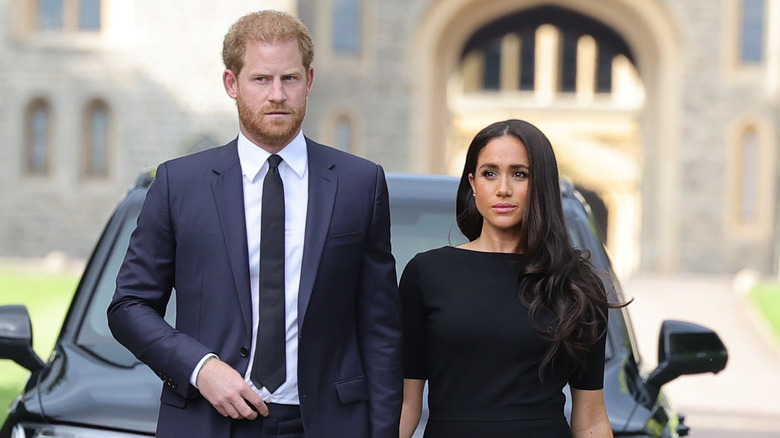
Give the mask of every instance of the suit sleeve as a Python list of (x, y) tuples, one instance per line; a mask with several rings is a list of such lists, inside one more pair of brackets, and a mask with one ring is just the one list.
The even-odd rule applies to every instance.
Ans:
[(394, 259), (391, 252), (390, 233), (390, 218), (387, 185), (382, 168), (377, 165), (373, 211), (364, 251), (358, 305), (358, 339), (364, 365), (369, 392), (369, 418), (372, 438), (398, 437), (403, 385), (401, 341), (402, 336), (400, 299), (398, 292)]
[(171, 388), (185, 398), (190, 392), (189, 378), (198, 361), (211, 351), (200, 343), (170, 326), (163, 317), (175, 283), (176, 245), (173, 219), (170, 214), (170, 187), (166, 164), (158, 166), (156, 177), (149, 190), (130, 241), (126, 255), (117, 277), (115, 294), (108, 308), (108, 323), (114, 337), (141, 361), (146, 364)]

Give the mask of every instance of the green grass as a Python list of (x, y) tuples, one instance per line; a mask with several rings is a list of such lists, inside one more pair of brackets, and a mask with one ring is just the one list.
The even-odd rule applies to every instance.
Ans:
[(752, 301), (763, 315), (765, 316), (766, 320), (773, 331), (777, 340), (780, 341), (780, 283), (761, 283), (752, 289), (749, 296)]
[[(7, 267), (0, 267), (0, 305), (21, 304), (27, 306), (33, 326), (33, 348), (44, 361), (50, 356), (69, 304), (71, 300), (79, 279), (79, 274), (44, 274)], [(23, 387), (29, 375), (28, 371), (10, 360), (0, 360), (0, 424), (7, 415), (7, 408)]]

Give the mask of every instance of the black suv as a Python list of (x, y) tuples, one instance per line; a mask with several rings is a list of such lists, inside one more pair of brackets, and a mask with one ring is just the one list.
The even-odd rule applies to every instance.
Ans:
[[(113, 214), (95, 248), (76, 291), (51, 357), (45, 363), (33, 352), (31, 322), (24, 306), (0, 306), (0, 358), (11, 359), (32, 371), (25, 388), (10, 407), (8, 417), (0, 432), (0, 438), (63, 437), (73, 438), (154, 436), (161, 384), (158, 377), (113, 339), (107, 327), (106, 310), (114, 290), (116, 276), (147, 190), (153, 179), (153, 173), (144, 173), (128, 192)], [(676, 437), (689, 433), (682, 417), (673, 411), (660, 387), (680, 375), (721, 371), (725, 366), (729, 355), (717, 334), (698, 325), (677, 321), (664, 321), (659, 338), (659, 366), (646, 377), (641, 372), (641, 365), (627, 309), (612, 309), (610, 313), (606, 354), (604, 394), (609, 417), (615, 436)], [(411, 257), (418, 252), (449, 244), (455, 245), (465, 242), (453, 220), (457, 179), (448, 177), (389, 174), (387, 178), (390, 192), (393, 246), (399, 273)], [(575, 245), (592, 251), (593, 263), (611, 276), (605, 280), (613, 300), (620, 300), (622, 295), (587, 205), (568, 181), (562, 181), (561, 190), (568, 229)], [(172, 299), (166, 315), (167, 321), (175, 321), (175, 304)]]

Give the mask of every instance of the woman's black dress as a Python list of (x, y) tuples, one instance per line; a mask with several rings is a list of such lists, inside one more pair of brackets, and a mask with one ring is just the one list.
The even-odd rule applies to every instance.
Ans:
[(571, 436), (563, 410), (565, 399), (562, 389), (567, 382), (574, 388), (589, 390), (601, 389), (603, 385), (605, 335), (590, 350), (588, 373), (578, 379), (558, 372), (547, 372), (541, 382), (538, 374), (539, 362), (550, 345), (530, 325), (528, 309), (522, 305), (518, 295), (519, 265), (523, 263), (523, 255), (479, 252), (451, 247), (445, 247), (416, 255), (405, 268), (400, 284), (403, 307), (404, 337), (404, 378), (429, 380), (428, 402), (430, 414), (424, 438), (554, 438)]

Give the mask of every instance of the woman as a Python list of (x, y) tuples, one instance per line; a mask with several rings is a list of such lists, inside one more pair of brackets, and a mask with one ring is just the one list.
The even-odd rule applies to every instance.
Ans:
[[(448, 246), (415, 255), (405, 269), (400, 282), (404, 316), (404, 398), (400, 438), (411, 437), (420, 419), (424, 381), (429, 380), (429, 415), (425, 438), (505, 438), (612, 437), (602, 394), (607, 312), (609, 305), (599, 276), (581, 250), (573, 248), (564, 224), (556, 159), (549, 141), (535, 126), (520, 120), (509, 120), (491, 124), (476, 135), (469, 148), (457, 196), (457, 224), (469, 242), (457, 247)], [(572, 398), (571, 426), (567, 423), (563, 410), (565, 399), (561, 389), (569, 382)]]

